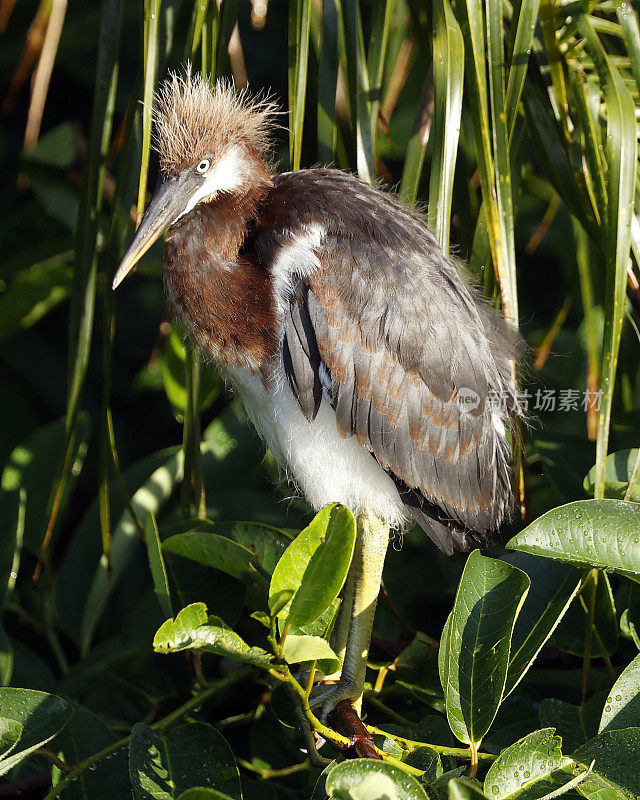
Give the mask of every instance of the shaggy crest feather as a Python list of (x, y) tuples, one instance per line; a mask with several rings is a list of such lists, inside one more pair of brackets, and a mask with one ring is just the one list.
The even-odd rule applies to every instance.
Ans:
[(263, 158), (267, 155), (270, 144), (270, 133), (273, 126), (272, 118), (277, 112), (276, 106), (268, 98), (254, 97), (246, 90), (237, 91), (231, 82), (218, 80), (213, 88), (200, 74), (183, 76), (172, 72), (156, 92), (153, 114), (154, 122), (154, 146), (159, 155), (161, 168), (168, 176), (175, 176), (207, 154), (216, 155), (237, 144), (251, 145)]

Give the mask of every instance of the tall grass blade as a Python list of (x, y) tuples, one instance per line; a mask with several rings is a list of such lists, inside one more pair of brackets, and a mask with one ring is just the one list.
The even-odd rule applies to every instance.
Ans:
[(640, 93), (640, 27), (638, 21), (638, 16), (631, 3), (624, 0), (620, 0), (616, 4), (616, 15), (622, 29), (627, 53), (631, 62), (631, 69), (638, 93)]
[(139, 225), (143, 215), (146, 202), (147, 183), (151, 141), (153, 97), (155, 89), (158, 55), (158, 34), (161, 0), (145, 0), (144, 11), (143, 44), (143, 72), (142, 123), (142, 147), (137, 206), (137, 225)]
[(377, 0), (374, 5), (367, 65), (370, 85), (370, 126), (372, 151), (375, 152), (375, 144), (382, 91), (382, 85), (389, 38), (389, 33), (395, 10), (395, 0)]
[(228, 49), (230, 40), (235, 26), (237, 22), (240, 0), (222, 0), (218, 13), (219, 19), (217, 26), (217, 40), (214, 44), (212, 41), (212, 49), (215, 45), (216, 60), (211, 69), (211, 75), (221, 76), (228, 71), (229, 57)]
[(193, 8), (191, 19), (186, 39), (183, 55), (183, 62), (192, 61), (196, 53), (201, 40), (202, 31), (209, 5), (209, 0), (200, 0), (200, 2), (195, 2)]
[(506, 93), (505, 104), (507, 116), (507, 126), (510, 145), (513, 137), (516, 115), (524, 87), (532, 46), (534, 39), (535, 23), (538, 17), (539, 7), (539, 0), (521, 0), (519, 11), (509, 60), (509, 70)]
[[(290, 152), (291, 169), (295, 170), (300, 169), (307, 83), (311, 16), (311, 0), (290, 0), (290, 35), (295, 25), (295, 62), (293, 70), (289, 70), (289, 78), (293, 83), (289, 88), (291, 117)], [(295, 9), (295, 20), (293, 19)]]
[(495, 173), (494, 182), (496, 194), (498, 221), (500, 228), (500, 243), (502, 247), (502, 256), (497, 263), (504, 314), (514, 325), (518, 325), (518, 303), (515, 261), (514, 224), (513, 199), (505, 101), (504, 37), (502, 17), (502, 0), (487, 0), (486, 12), (487, 30), (487, 52), (489, 67), (489, 77), (491, 120)]
[(369, 76), (366, 58), (359, 0), (349, 0), (345, 3), (343, 16), (349, 90), (351, 105), (352, 123), (355, 129), (356, 141), (356, 162), (358, 175), (363, 181), (370, 182), (375, 174), (369, 98), (370, 89)]
[(428, 214), (428, 223), (444, 252), (448, 254), (452, 195), (461, 120), (465, 57), (463, 36), (448, 0), (434, 0), (432, 11), (433, 35), (433, 48), (434, 126), (433, 137), (434, 147), (431, 166)]
[(634, 103), (618, 71), (608, 57), (597, 34), (587, 19), (582, 17), (579, 30), (585, 39), (587, 49), (593, 60), (602, 86), (607, 110), (607, 138), (606, 157), (609, 169), (609, 200), (605, 242), (607, 262), (607, 278), (600, 388), (602, 395), (599, 413), (596, 455), (595, 499), (604, 498), (605, 482), (605, 460), (607, 454), (611, 413), (626, 295), (627, 267), (630, 252), (631, 230), (637, 161), (637, 146)]
[(407, 146), (399, 192), (400, 197), (407, 203), (411, 205), (415, 203), (417, 199), (419, 187), (426, 149), (430, 136), (434, 113), (434, 87), (432, 70), (430, 69), (427, 74), (422, 89), (412, 135)]
[(318, 162), (323, 165), (333, 163), (335, 154), (337, 130), (336, 117), (336, 96), (338, 73), (338, 35), (339, 17), (338, 0), (323, 0), (321, 49), (319, 62), (317, 124), (318, 149), (317, 154)]
[(62, 498), (73, 462), (71, 456), (74, 448), (78, 410), (88, 364), (91, 344), (96, 297), (98, 216), (102, 207), (105, 160), (111, 136), (119, 65), (118, 54), (123, 5), (123, 0), (104, 0), (102, 7), (90, 137), (81, 193), (76, 236), (76, 256), (70, 309), (68, 364), (68, 385), (66, 419), (66, 445), (58, 480), (50, 502), (49, 519), (34, 577), (38, 578), (55, 526)]

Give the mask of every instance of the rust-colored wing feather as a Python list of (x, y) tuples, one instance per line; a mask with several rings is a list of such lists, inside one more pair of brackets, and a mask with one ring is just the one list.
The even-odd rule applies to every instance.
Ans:
[[(503, 323), (474, 295), (436, 245), (420, 218), (391, 198), (341, 173), (318, 169), (282, 177), (264, 216), (259, 247), (267, 260), (274, 257), (268, 250), (274, 241), (269, 211), (294, 234), (314, 223), (324, 231), (313, 262), (294, 268), (287, 287), (283, 337), (285, 373), (303, 412), (310, 419), (316, 415), (323, 393), (335, 410), (338, 429), (344, 437), (355, 435), (395, 480), (408, 511), (446, 553), (480, 544), (501, 522), (509, 501), (508, 444), (487, 400), (491, 392), (503, 399), (508, 416), (517, 405), (510, 383), (509, 359), (515, 355), (513, 341)], [(477, 398), (477, 404), (461, 404), (464, 397)]]

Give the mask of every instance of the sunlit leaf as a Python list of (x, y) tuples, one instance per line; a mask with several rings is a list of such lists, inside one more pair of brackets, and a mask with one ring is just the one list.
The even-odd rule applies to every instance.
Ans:
[(427, 795), (414, 777), (382, 761), (367, 759), (350, 759), (336, 765), (326, 777), (325, 790), (329, 798), (338, 798), (342, 800), (370, 800), (383, 797), (389, 800), (426, 800)]
[(487, 732), (497, 712), (502, 698), (506, 680), (512, 631), (530, 584), (528, 576), (520, 570), (504, 562), (484, 557), (475, 550), (469, 557), (459, 585), (445, 645), (446, 649), (442, 669), (447, 715), (451, 728), (457, 738), (466, 743), (479, 743)]
[[(333, 603), (345, 581), (353, 553), (356, 533), (355, 519), (349, 509), (338, 504), (330, 504), (320, 511), (308, 527), (303, 530), (289, 546), (278, 563), (273, 573), (269, 591), (269, 605), (272, 611), (279, 606), (278, 616), (287, 619), (288, 624), (298, 626), (306, 624), (316, 619)], [(285, 595), (288, 599), (282, 607), (281, 602)]]
[(564, 505), (545, 513), (508, 542), (507, 549), (514, 549), (582, 566), (591, 566), (610, 569), (636, 579), (640, 574), (640, 506), (616, 500), (583, 500)]
[(195, 603), (181, 610), (175, 618), (167, 620), (158, 630), (155, 635), (153, 645), (156, 652), (164, 653), (177, 652), (187, 649), (200, 650), (224, 656), (269, 669), (272, 657), (265, 651), (257, 647), (251, 647), (237, 634), (218, 617), (208, 616), (206, 606), (202, 603)]

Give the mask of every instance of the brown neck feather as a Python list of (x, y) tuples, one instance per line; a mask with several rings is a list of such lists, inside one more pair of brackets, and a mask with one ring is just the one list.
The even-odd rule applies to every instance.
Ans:
[(260, 204), (270, 189), (271, 182), (266, 180), (240, 195), (222, 194), (211, 203), (202, 203), (172, 226), (166, 237), (163, 261), (163, 277), (168, 300), (172, 310), (193, 340), (210, 352), (222, 366), (247, 366), (254, 371), (260, 371), (277, 350), (277, 322), (270, 274), (250, 248), (241, 254), (241, 249), (252, 229)]

